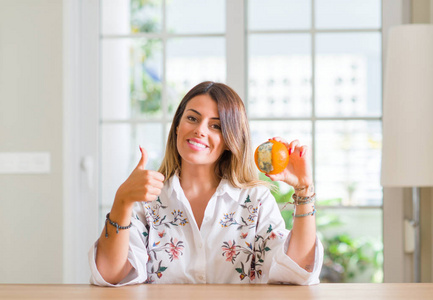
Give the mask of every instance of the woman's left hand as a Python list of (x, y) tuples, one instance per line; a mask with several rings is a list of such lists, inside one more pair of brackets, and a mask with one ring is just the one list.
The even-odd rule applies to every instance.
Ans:
[(300, 145), (300, 141), (296, 140), (289, 143), (280, 137), (275, 137), (269, 140), (274, 140), (282, 143), (286, 146), (289, 153), (289, 163), (282, 173), (272, 175), (266, 174), (272, 181), (283, 181), (295, 188), (298, 188), (312, 185), (313, 181), (310, 161), (308, 160), (309, 154), (309, 148), (305, 145)]

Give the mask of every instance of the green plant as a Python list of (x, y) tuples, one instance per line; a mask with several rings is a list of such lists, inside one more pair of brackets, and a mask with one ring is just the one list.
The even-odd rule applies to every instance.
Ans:
[(382, 282), (383, 273), (382, 275), (383, 253), (381, 243), (376, 242), (369, 238), (359, 238), (355, 239), (344, 233), (322, 240), (325, 249), (324, 268), (324, 275), (321, 281), (328, 282), (351, 282), (356, 281), (357, 277), (361, 277), (366, 272), (370, 282)]

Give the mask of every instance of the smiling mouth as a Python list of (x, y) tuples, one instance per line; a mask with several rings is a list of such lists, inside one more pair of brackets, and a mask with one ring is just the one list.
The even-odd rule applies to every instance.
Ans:
[(203, 144), (195, 142), (191, 140), (187, 140), (188, 143), (192, 145), (196, 146), (203, 149), (207, 148), (207, 146)]

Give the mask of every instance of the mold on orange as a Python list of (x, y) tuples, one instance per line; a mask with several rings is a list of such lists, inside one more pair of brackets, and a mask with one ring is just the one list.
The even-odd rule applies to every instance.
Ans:
[(274, 140), (270, 140), (262, 144), (257, 147), (254, 156), (255, 162), (257, 167), (261, 172), (272, 175), (280, 173), (285, 169), (289, 161), (289, 154), (287, 149), (285, 145), (280, 142)]

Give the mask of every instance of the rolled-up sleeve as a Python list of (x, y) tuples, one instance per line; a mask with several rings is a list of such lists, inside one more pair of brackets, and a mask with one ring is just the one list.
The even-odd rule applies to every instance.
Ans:
[[(95, 242), (90, 249), (88, 255), (91, 274), (90, 283), (99, 286), (108, 286), (117, 287), (136, 284), (143, 283), (147, 280), (147, 274), (146, 265), (148, 260), (148, 256), (146, 248), (146, 241), (148, 232), (144, 225), (137, 217), (133, 217), (131, 221), (133, 225), (130, 230), (130, 237), (128, 255), (128, 260), (132, 267), (130, 272), (122, 281), (115, 285), (111, 284), (104, 280), (104, 279), (97, 268), (96, 263), (96, 257), (98, 240)], [(138, 216), (135, 212), (133, 216)]]
[(290, 242), (291, 234), (289, 234), (285, 243), (275, 254), (273, 260), (270, 270), (269, 279), (268, 283), (275, 284), (284, 284), (311, 285), (320, 283), (319, 277), (323, 263), (324, 250), (322, 244), (316, 234), (315, 254), (315, 258), (313, 270), (312, 272), (308, 272), (300, 266), (287, 255), (288, 246)]

